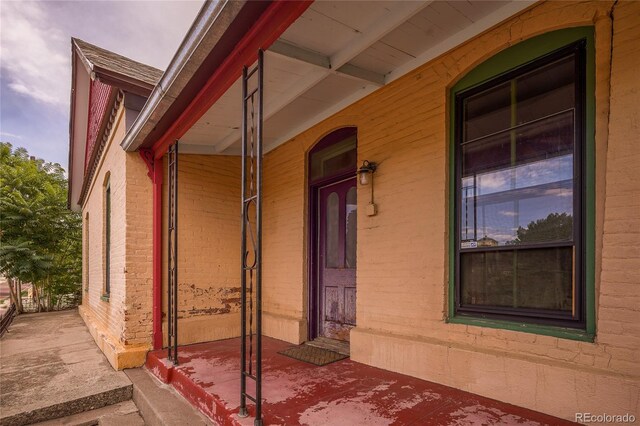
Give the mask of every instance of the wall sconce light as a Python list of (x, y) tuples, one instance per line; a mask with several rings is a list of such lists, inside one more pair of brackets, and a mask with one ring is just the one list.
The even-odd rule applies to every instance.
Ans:
[(368, 216), (375, 216), (377, 213), (377, 207), (374, 201), (374, 196), (373, 175), (377, 168), (377, 163), (364, 160), (361, 167), (357, 171), (359, 181), (362, 186), (366, 186), (371, 183), (371, 193), (370, 201), (365, 211)]
[(368, 185), (370, 180), (373, 181), (373, 174), (377, 168), (377, 164), (367, 161), (369, 160), (364, 160), (362, 166), (358, 170), (359, 180), (361, 185)]

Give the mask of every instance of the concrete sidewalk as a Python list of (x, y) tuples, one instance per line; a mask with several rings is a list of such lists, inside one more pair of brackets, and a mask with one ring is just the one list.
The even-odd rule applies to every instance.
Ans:
[(0, 424), (21, 425), (70, 415), (132, 399), (132, 384), (123, 372), (114, 371), (96, 345), (76, 309), (59, 312), (21, 315), (15, 318), (9, 330), (0, 341)]

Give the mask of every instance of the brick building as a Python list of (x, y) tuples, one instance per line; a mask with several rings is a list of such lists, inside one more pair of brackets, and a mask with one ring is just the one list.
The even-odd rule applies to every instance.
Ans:
[[(148, 351), (167, 347), (172, 326), (180, 346), (240, 336), (242, 287), (241, 208), (242, 162), (242, 67), (255, 63), (259, 48), (265, 49), (261, 215), (262, 331), (265, 336), (296, 344), (324, 337), (348, 343), (354, 361), (424, 379), (568, 419), (577, 412), (640, 413), (640, 217), (639, 132), (640, 2), (405, 2), (392, 3), (223, 1), (205, 4), (165, 74), (74, 39), (70, 159), (70, 207), (84, 212), (84, 298), (80, 312), (114, 369), (143, 365)], [(166, 152), (178, 145), (176, 177), (171, 175)], [(258, 128), (247, 125), (247, 142), (257, 141)], [(249, 102), (246, 121), (252, 123), (258, 112)], [(369, 184), (356, 181), (359, 170)], [(178, 281), (172, 285), (174, 260)]]

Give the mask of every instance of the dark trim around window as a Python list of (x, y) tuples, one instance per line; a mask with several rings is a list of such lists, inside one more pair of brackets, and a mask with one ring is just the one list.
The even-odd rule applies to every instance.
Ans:
[[(593, 27), (581, 27), (552, 32), (518, 44), (498, 54), (473, 70), (451, 90), (451, 176), (450, 267), (449, 322), (454, 322), (538, 333), (583, 340), (592, 340), (595, 332), (594, 308), (593, 241), (594, 190), (593, 185), (594, 162), (593, 155), (594, 76)], [(566, 57), (575, 54), (575, 96), (573, 170), (573, 242), (538, 243), (514, 246), (466, 249), (461, 248), (459, 217), (462, 194), (462, 146), (463, 100), (491, 88)], [(461, 253), (474, 252), (518, 251), (552, 247), (573, 246), (575, 243), (574, 292), (575, 309), (568, 315), (564, 312), (525, 308), (511, 308), (502, 306), (462, 304), (461, 271), (460, 265)]]
[(105, 190), (105, 274), (104, 289), (103, 300), (108, 300), (110, 293), (111, 264), (111, 190), (110, 181), (108, 181)]

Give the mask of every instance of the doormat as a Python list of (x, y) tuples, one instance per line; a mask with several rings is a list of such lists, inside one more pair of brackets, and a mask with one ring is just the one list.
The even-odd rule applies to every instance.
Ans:
[(348, 356), (329, 350), (304, 344), (291, 347), (277, 353), (299, 360), (319, 366), (323, 366), (343, 359), (348, 358)]

